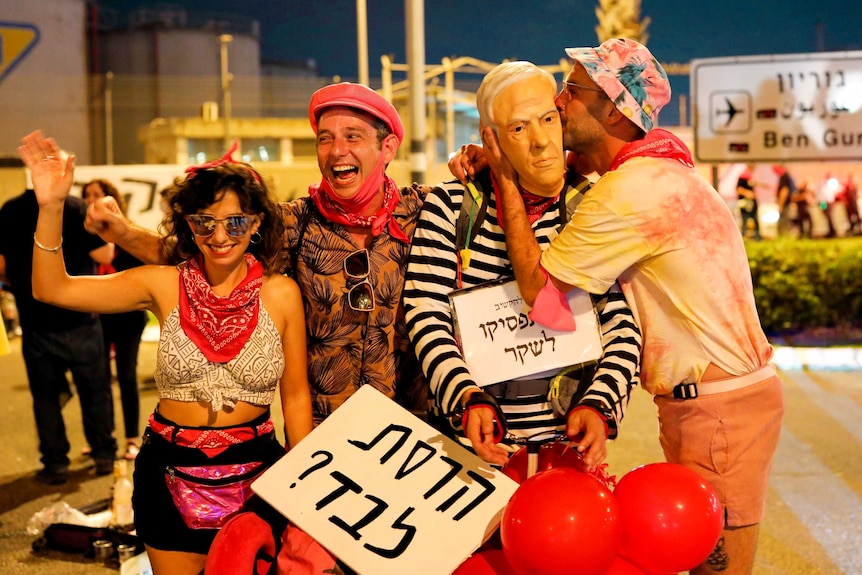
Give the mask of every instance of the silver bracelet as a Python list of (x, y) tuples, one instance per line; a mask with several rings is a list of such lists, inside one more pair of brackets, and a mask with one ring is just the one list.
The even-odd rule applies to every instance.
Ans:
[(44, 251), (48, 252), (55, 253), (59, 251), (61, 247), (63, 242), (62, 237), (60, 242), (57, 246), (53, 247), (48, 247), (44, 245), (39, 242), (34, 234), (34, 242), (35, 246)]

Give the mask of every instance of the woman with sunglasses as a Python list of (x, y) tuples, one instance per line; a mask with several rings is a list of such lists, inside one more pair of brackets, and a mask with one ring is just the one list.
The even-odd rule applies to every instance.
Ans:
[(144, 266), (105, 276), (67, 276), (62, 259), (62, 205), (73, 183), (74, 157), (64, 158), (56, 142), (36, 131), (24, 138), (19, 151), (31, 174), (40, 208), (34, 241), (33, 284), (35, 298), (80, 311), (112, 313), (149, 308), (161, 324), (156, 373), (159, 401), (150, 419), (135, 466), (133, 499), (136, 533), (144, 543), (155, 574), (198, 574), (203, 570), (207, 553), (219, 528), (249, 502), (251, 481), (285, 452), (275, 437), (270, 411), (276, 388), (280, 389), (287, 447), (293, 446), (311, 430), (311, 403), (306, 371), (305, 321), (299, 290), (293, 281), (277, 273), (281, 266), (282, 226), (278, 211), (259, 175), (248, 166), (230, 161), (230, 152), (220, 160), (192, 168), (168, 190), (170, 209), (161, 224), (166, 237), (163, 246), (172, 259), (183, 262), (176, 266)]

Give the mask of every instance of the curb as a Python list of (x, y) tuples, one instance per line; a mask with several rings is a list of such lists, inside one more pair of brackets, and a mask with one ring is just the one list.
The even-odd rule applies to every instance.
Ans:
[(774, 346), (775, 352), (772, 361), (779, 370), (822, 370), (851, 371), (862, 370), (862, 347), (855, 346), (833, 347), (820, 348), (816, 347), (796, 347)]

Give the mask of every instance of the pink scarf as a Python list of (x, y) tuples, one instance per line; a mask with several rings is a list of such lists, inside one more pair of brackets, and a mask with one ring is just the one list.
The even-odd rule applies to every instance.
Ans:
[[(347, 226), (370, 227), (373, 236), (378, 237), (386, 227), (393, 238), (409, 244), (409, 239), (393, 217), (393, 213), (401, 198), (399, 190), (393, 179), (383, 172), (383, 158), (382, 153), (372, 176), (364, 181), (359, 191), (352, 198), (343, 198), (337, 195), (326, 178), (322, 178), (321, 183), (309, 186), (309, 195), (322, 215), (329, 220)], [(368, 216), (360, 216), (373, 202), (382, 185), (384, 188), (383, 205), (375, 214)]]
[(260, 302), (260, 291), (263, 281), (263, 266), (253, 255), (246, 253), (247, 275), (228, 297), (222, 297), (215, 294), (202, 269), (202, 255), (187, 261), (180, 274), (180, 325), (187, 336), (202, 352), (207, 359), (216, 363), (225, 363), (235, 358), (255, 329), (258, 321)]

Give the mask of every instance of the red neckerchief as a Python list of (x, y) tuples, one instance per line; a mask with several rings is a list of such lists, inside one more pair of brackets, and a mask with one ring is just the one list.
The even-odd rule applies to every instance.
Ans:
[(634, 157), (658, 157), (676, 160), (689, 167), (694, 167), (692, 156), (686, 145), (673, 134), (663, 129), (653, 129), (642, 139), (630, 142), (623, 146), (614, 159), (609, 169), (611, 171), (617, 168), (626, 161)]
[[(554, 202), (559, 198), (559, 194), (552, 197), (539, 196), (528, 191), (522, 188), (518, 188), (525, 205), (525, 209), (531, 224), (541, 217)], [(499, 186), (492, 171), (490, 175), (492, 186), (494, 191), (497, 208), (497, 216), (499, 228), (504, 229), (504, 222), (503, 205), (499, 199), (498, 187)]]
[(260, 291), (263, 281), (263, 266), (253, 255), (246, 253), (247, 275), (228, 297), (222, 297), (215, 294), (202, 269), (202, 255), (187, 261), (180, 274), (180, 325), (187, 336), (202, 352), (207, 359), (216, 363), (225, 363), (236, 357), (251, 335), (257, 325), (260, 305)]
[[(334, 193), (329, 182), (324, 177), (320, 184), (309, 186), (309, 195), (322, 215), (329, 220), (347, 226), (370, 227), (373, 236), (378, 237), (386, 227), (392, 237), (406, 244), (410, 243), (405, 233), (393, 217), (393, 213), (401, 198), (400, 191), (392, 178), (382, 173), (381, 182), (384, 188), (383, 197), (383, 205), (376, 213), (370, 216), (359, 215), (364, 209), (353, 198), (347, 199), (341, 198)], [(367, 205), (371, 201), (362, 203)], [(371, 180), (366, 180), (366, 184)]]

